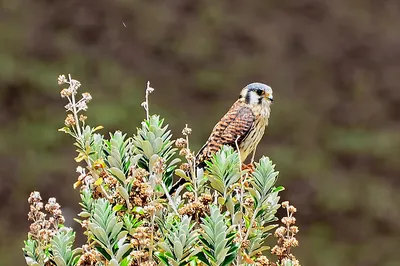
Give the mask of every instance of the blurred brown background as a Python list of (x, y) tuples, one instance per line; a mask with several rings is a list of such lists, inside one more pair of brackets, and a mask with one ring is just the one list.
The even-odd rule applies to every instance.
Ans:
[(215, 123), (237, 98), (241, 88), (252, 81), (261, 81), (272, 86), (275, 98), (269, 127), (258, 153), (270, 156), (281, 173), (279, 182), (287, 188), (282, 197), (297, 205), (301, 247), (295, 251), (303, 265), (371, 265), (390, 266), (399, 265), (400, 233), (400, 162), (400, 2), (396, 0), (298, 0), (294, 1), (268, 0), (240, 1), (236, 0), (166, 1), (105, 0), (89, 1), (76, 0), (50, 1), (1, 0), (0, 21), (0, 265), (25, 265), (21, 248), (28, 229), (26, 200), (31, 190), (39, 190), (44, 198), (55, 196), (63, 206), (69, 224), (77, 226), (73, 219), (78, 211), (78, 193), (71, 187), (76, 178), (72, 139), (56, 130), (63, 126), (65, 114), (57, 83), (58, 74), (72, 74), (93, 97), (87, 114), (92, 125), (105, 125), (104, 133), (120, 129), (132, 135), (145, 115), (140, 105), (143, 100), (146, 80), (156, 89), (150, 99), (150, 112), (162, 114), (177, 137), (186, 122), (193, 129), (192, 142), (197, 149), (204, 142)]

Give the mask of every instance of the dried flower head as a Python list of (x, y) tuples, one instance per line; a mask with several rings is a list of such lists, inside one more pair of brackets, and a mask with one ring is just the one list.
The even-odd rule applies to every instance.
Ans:
[(188, 153), (187, 155), (186, 153), (185, 159), (189, 162), (193, 162), (195, 159), (195, 157), (193, 153)]
[(191, 134), (192, 133), (192, 129), (187, 126), (189, 125), (186, 124), (184, 129), (182, 130), (182, 134), (185, 136), (187, 136)]
[(262, 255), (263, 256), (259, 256), (255, 261), (255, 265), (258, 266), (267, 266), (271, 265), (267, 257)]
[(30, 197), (29, 195), (28, 201), (31, 205), (32, 204), (36, 202), (41, 202), (42, 200), (42, 199), (39, 192), (37, 191), (33, 191), (35, 192), (31, 192)]
[(282, 223), (288, 226), (293, 225), (291, 224), (295, 224), (296, 220), (294, 217), (283, 217), (281, 220)]
[(74, 116), (71, 114), (67, 114), (67, 116), (65, 120), (65, 125), (68, 127), (75, 125), (76, 123)]
[(80, 101), (76, 103), (76, 107), (77, 111), (75, 112), (85, 111), (88, 109), (87, 102), (85, 101)]
[(297, 247), (298, 245), (298, 241), (295, 237), (291, 236), (293, 237), (289, 237), (285, 238), (284, 243), (283, 241), (283, 246), (286, 248), (293, 247)]
[(28, 214), (28, 220), (32, 221), (32, 224), (30, 225), (29, 238), (39, 241), (41, 246), (46, 246), (59, 229), (59, 224), (64, 224), (65, 220), (60, 209), (60, 205), (57, 203), (55, 198), (50, 198), (48, 202), (45, 206), (45, 210), (52, 216), (48, 219), (46, 219), (46, 215), (43, 211), (43, 205), (40, 193), (35, 191), (30, 194), (28, 201), (30, 204), (30, 211)]
[(90, 93), (86, 92), (84, 93), (82, 93), (82, 99), (86, 102), (90, 102), (88, 101), (92, 100), (92, 97)]
[(184, 193), (182, 197), (184, 199), (189, 199), (191, 201), (195, 200), (194, 199), (194, 194), (195, 193), (191, 192), (188, 191)]
[(276, 245), (271, 249), (271, 253), (278, 256), (278, 257), (280, 256), (284, 256), (285, 252), (286, 252), (286, 248), (285, 247), (281, 247), (281, 246)]
[(185, 171), (185, 172), (190, 170), (190, 164), (188, 163), (183, 163), (178, 167), (182, 170)]
[(81, 83), (77, 80), (71, 79), (69, 83), (70, 84), (70, 88), (73, 92), (74, 96), (75, 95), (78, 89), (81, 85)]
[(199, 199), (202, 203), (206, 205), (212, 202), (213, 199), (211, 194), (205, 193), (203, 193), (199, 198)]
[(65, 76), (66, 75), (59, 75), (58, 78), (58, 84), (60, 85), (68, 82)]
[(165, 168), (165, 159), (161, 157), (158, 157), (155, 162), (153, 166), (153, 167), (152, 171), (156, 174), (162, 174), (164, 172)]
[(69, 103), (64, 106), (67, 111), (71, 111), (72, 113), (74, 106), (72, 103)]
[(77, 264), (77, 266), (93, 266), (98, 265), (100, 261), (101, 255), (95, 248), (91, 247), (88, 245), (83, 245), (82, 247), (83, 253), (79, 260)]
[(299, 231), (298, 227), (296, 226), (292, 226), (291, 225), (290, 230), (293, 234), (297, 234)]
[(299, 262), (291, 252), (291, 247), (298, 247), (299, 243), (295, 236), (299, 231), (298, 227), (294, 225), (296, 221), (294, 214), (297, 210), (294, 206), (290, 205), (288, 201), (284, 201), (286, 202), (282, 202), (282, 207), (286, 209), (287, 215), (280, 220), (284, 226), (281, 226), (276, 229), (274, 235), (278, 240), (276, 245), (271, 249), (271, 253), (278, 256), (278, 260), (277, 265), (295, 265), (300, 266)]
[(298, 212), (297, 211), (297, 209), (292, 205), (291, 205), (288, 207), (288, 211), (292, 213)]
[(178, 138), (175, 143), (176, 147), (181, 148), (185, 148), (187, 144), (187, 143), (186, 139), (182, 138)]
[(191, 153), (189, 149), (185, 148), (184, 148), (180, 150), (179, 155), (182, 156), (186, 156)]
[(298, 260), (293, 256), (292, 258), (286, 258), (282, 259), (282, 264), (280, 265), (285, 265), (300, 266), (300, 264)]
[(278, 227), (275, 231), (274, 235), (276, 238), (283, 237), (284, 237), (285, 233), (286, 235), (287, 229), (283, 226), (279, 226), (281, 227)]
[(71, 96), (71, 91), (69, 89), (65, 88), (61, 90), (60, 94), (62, 98), (68, 97)]
[(253, 207), (254, 205), (254, 199), (251, 197), (247, 197), (244, 202), (244, 205), (248, 207)]

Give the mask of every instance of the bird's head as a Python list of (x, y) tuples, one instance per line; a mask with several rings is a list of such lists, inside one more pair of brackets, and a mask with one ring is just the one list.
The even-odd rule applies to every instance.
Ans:
[(268, 106), (272, 103), (273, 99), (273, 93), (271, 87), (265, 84), (256, 82), (250, 84), (243, 88), (240, 94), (240, 99), (241, 99), (246, 103), (252, 105), (259, 105)]

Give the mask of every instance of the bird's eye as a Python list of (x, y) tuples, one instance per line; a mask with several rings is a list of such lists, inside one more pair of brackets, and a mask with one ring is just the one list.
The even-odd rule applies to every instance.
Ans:
[(264, 90), (262, 89), (258, 89), (257, 88), (256, 93), (260, 96), (264, 94)]

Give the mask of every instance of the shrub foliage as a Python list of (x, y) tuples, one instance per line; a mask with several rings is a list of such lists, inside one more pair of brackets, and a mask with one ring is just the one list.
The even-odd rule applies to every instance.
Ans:
[[(276, 214), (279, 207), (279, 193), (284, 188), (276, 185), (278, 174), (270, 158), (263, 156), (252, 170), (242, 168), (239, 155), (232, 147), (224, 146), (206, 165), (205, 169), (196, 168), (194, 152), (189, 149), (189, 136), (192, 130), (186, 126), (182, 132), (184, 136), (175, 141), (165, 121), (159, 115), (149, 115), (148, 95), (155, 90), (147, 84), (145, 101), (142, 105), (146, 112), (146, 118), (133, 136), (119, 131), (110, 134), (108, 138), (98, 132), (102, 126), (92, 127), (86, 124), (86, 118), (83, 114), (92, 98), (88, 92), (78, 99), (79, 81), (60, 75), (57, 83), (68, 85), (61, 92), (61, 97), (67, 98), (65, 126), (59, 130), (73, 136), (78, 154), (76, 158), (78, 178), (73, 187), (80, 190), (82, 210), (76, 220), (84, 228), (87, 241), (81, 248), (74, 248), (75, 232), (65, 226), (60, 206), (53, 197), (44, 207), (39, 192), (33, 192), (29, 198), (30, 208), (29, 218), (32, 223), (23, 251), (28, 265), (48, 265), (67, 266), (90, 265), (172, 265), (299, 265), (299, 261), (290, 253), (290, 248), (298, 245), (295, 235), (298, 231), (293, 214), (297, 209), (285, 203), (289, 215), (281, 219), (285, 226), (278, 227)], [(265, 252), (269, 247), (264, 243), (276, 227), (274, 235), (279, 241), (272, 251), (276, 258), (269, 258)], [(177, 177), (181, 180), (174, 184)]]

